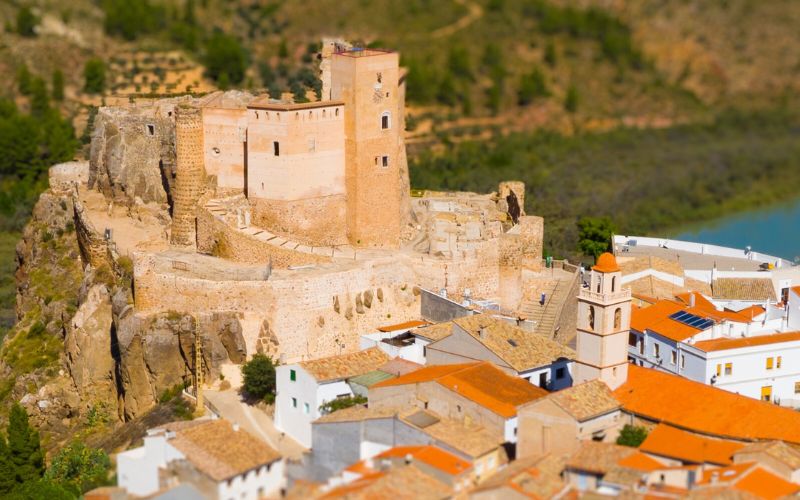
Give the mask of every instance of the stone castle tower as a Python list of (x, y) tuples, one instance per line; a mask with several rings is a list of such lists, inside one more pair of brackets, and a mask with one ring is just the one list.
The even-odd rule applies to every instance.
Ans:
[(171, 243), (177, 245), (194, 245), (196, 241), (196, 207), (205, 185), (203, 130), (202, 112), (199, 108), (183, 105), (175, 107), (176, 131), (176, 174), (173, 198), (173, 219), (171, 233)]
[(589, 288), (580, 289), (578, 300), (577, 339), (577, 361), (575, 366), (574, 383), (578, 384), (593, 379), (601, 379), (613, 390), (620, 386), (627, 379), (627, 344), (630, 327), (631, 309), (631, 297), (630, 290), (621, 290), (621, 272), (614, 256), (609, 253), (603, 253), (598, 259), (596, 265), (592, 267)]
[(401, 175), (406, 174), (403, 164), (406, 160), (402, 135), (404, 128), (399, 65), (399, 55), (395, 52), (370, 49), (355, 49), (350, 51), (334, 53), (331, 60), (331, 99), (344, 101), (345, 107), (345, 151), (346, 163), (345, 180), (347, 196), (347, 223), (348, 235), (351, 245), (373, 247), (395, 247), (399, 245), (403, 209)]

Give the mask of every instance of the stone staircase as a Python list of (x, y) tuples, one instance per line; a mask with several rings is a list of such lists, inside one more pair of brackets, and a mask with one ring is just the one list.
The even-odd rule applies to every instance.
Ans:
[(219, 203), (221, 202), (212, 199), (205, 204), (205, 208), (214, 216), (240, 232), (250, 237), (277, 247), (288, 250), (304, 253), (318, 255), (327, 257), (354, 260), (356, 257), (356, 250), (352, 247), (348, 245), (344, 245), (333, 247), (329, 246), (313, 247), (275, 235), (267, 230), (256, 226), (247, 226), (242, 228), (230, 224), (230, 221), (226, 219), (229, 213), (228, 209)]
[(546, 297), (543, 305), (535, 298), (530, 298), (523, 301), (520, 307), (520, 312), (524, 314), (528, 319), (534, 321), (536, 325), (536, 333), (547, 336), (549, 338), (553, 338), (555, 326), (564, 303), (568, 300), (571, 287), (572, 287), (572, 277), (565, 271), (560, 271), (566, 275), (544, 290)]

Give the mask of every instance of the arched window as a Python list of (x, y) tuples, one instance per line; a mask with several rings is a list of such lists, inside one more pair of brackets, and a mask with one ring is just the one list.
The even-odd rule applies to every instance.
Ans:
[(381, 118), (381, 129), (386, 130), (390, 128), (391, 117), (390, 112), (387, 111), (382, 113)]
[(335, 116), (338, 117), (339, 115), (339, 108), (336, 108), (335, 111)]
[(596, 292), (599, 293), (601, 292), (601, 285), (602, 281), (600, 277), (598, 275), (597, 281)]
[(612, 292), (616, 292), (616, 276), (614, 276), (613, 278), (612, 276), (611, 290)]
[(620, 329), (621, 325), (621, 316), (622, 312), (621, 308), (616, 308), (614, 314), (614, 327), (615, 331)]
[(589, 328), (594, 331), (595, 317), (595, 310), (594, 306), (589, 305), (589, 318), (588, 316), (589, 323)]

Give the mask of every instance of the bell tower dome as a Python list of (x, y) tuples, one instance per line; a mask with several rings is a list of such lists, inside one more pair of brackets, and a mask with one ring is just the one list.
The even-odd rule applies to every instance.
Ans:
[(577, 356), (575, 384), (598, 378), (604, 381), (612, 390), (624, 383), (627, 377), (627, 342), (630, 328), (631, 308), (631, 290), (621, 290), (621, 272), (614, 256), (610, 253), (603, 253), (591, 269), (589, 287), (580, 289), (578, 300), (577, 339)]

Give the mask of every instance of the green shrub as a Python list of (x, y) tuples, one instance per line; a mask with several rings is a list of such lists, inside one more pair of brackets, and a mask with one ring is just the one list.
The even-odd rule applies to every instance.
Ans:
[(648, 432), (646, 428), (642, 426), (635, 426), (626, 424), (620, 432), (620, 433), (615, 444), (632, 447), (639, 447), (642, 443), (647, 438)]
[(84, 78), (85, 82), (84, 87), (85, 92), (93, 94), (100, 94), (105, 90), (106, 78), (105, 74), (106, 70), (105, 63), (100, 58), (90, 58), (87, 62), (84, 68)]
[(255, 354), (251, 360), (247, 362), (242, 366), (243, 381), (243, 390), (250, 396), (271, 403), (274, 401), (276, 387), (275, 368), (275, 364), (271, 358), (263, 354)]
[(334, 412), (341, 409), (348, 408), (353, 406), (366, 404), (368, 400), (365, 396), (355, 395), (354, 396), (340, 397), (322, 404), (319, 409), (321, 413), (325, 414)]

